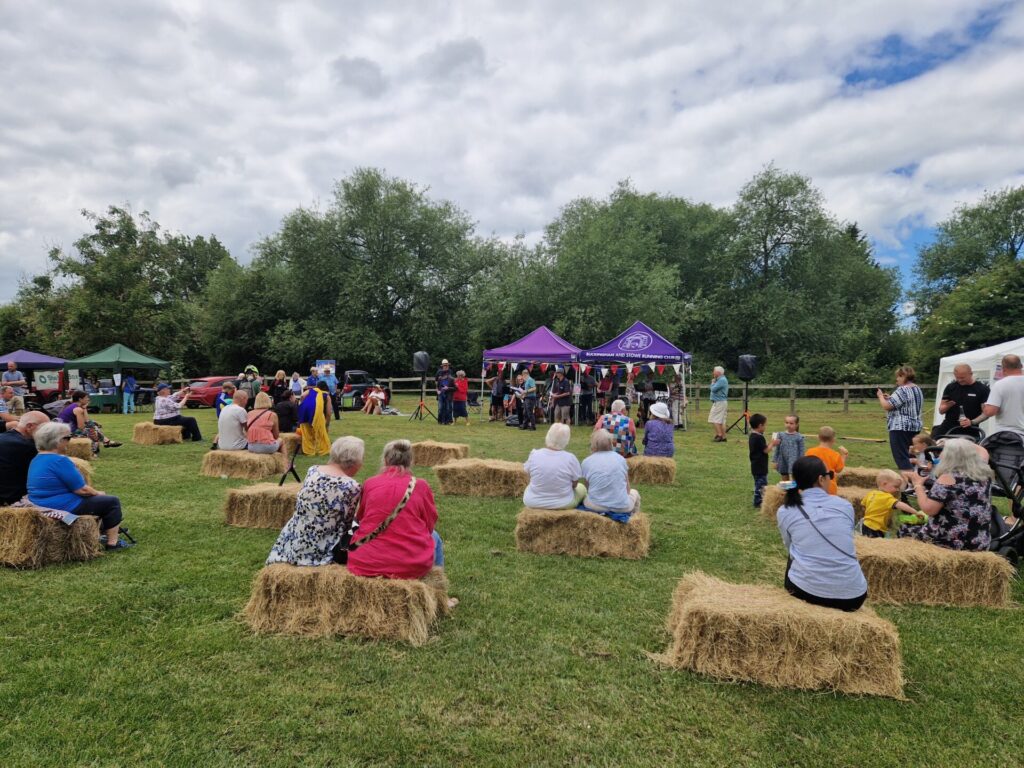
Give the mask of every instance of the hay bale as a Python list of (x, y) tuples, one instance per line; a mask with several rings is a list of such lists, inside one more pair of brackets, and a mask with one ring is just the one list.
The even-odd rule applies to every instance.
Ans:
[(1, 507), (0, 512), (0, 565), (16, 568), (34, 569), (52, 564), (92, 560), (101, 554), (98, 518), (91, 516), (81, 516), (70, 526), (45, 516), (35, 507)]
[(87, 485), (92, 485), (92, 467), (91, 463), (76, 457), (69, 457), (69, 458), (82, 475)]
[[(778, 510), (784, 502), (785, 492), (776, 485), (766, 486), (760, 510), (762, 517), (774, 523), (777, 519)], [(864, 514), (863, 503), (864, 496), (868, 493), (868, 489), (859, 487), (845, 488), (840, 487), (837, 495), (851, 502), (854, 508), (855, 520), (861, 520)]]
[(183, 442), (181, 426), (165, 425), (157, 425), (150, 421), (145, 421), (134, 424), (132, 442), (141, 445), (155, 445), (178, 444)]
[(283, 444), (289, 457), (297, 454), (301, 454), (301, 435), (294, 432), (289, 433), (281, 432), (279, 437)]
[(254, 485), (231, 489), (227, 493), (224, 510), (226, 524), (239, 527), (281, 529), (294, 514), (298, 492), (301, 487), (298, 483), (291, 483), (280, 486), (276, 483), (262, 483)]
[(70, 440), (68, 444), (67, 455), (87, 461), (91, 461), (94, 457), (92, 451), (92, 441), (87, 438), (76, 437)]
[(262, 479), (277, 474), (283, 474), (287, 468), (287, 461), (283, 454), (276, 452), (272, 454), (258, 454), (245, 451), (232, 451), (218, 450), (205, 453), (199, 474), (211, 477), (226, 477), (242, 479)]
[(431, 467), (441, 465), (453, 460), (468, 458), (469, 446), (465, 444), (438, 442), (430, 440), (413, 443), (413, 465), (418, 466), (427, 466)]
[(966, 552), (953, 550), (911, 539), (878, 539), (859, 536), (855, 538), (857, 554), (868, 585), (868, 595), (871, 602), (949, 606), (975, 606), (1004, 607), (1010, 605), (1013, 568), (1008, 561), (992, 552)]
[(629, 483), (634, 484), (642, 483), (651, 484), (671, 484), (675, 482), (676, 468), (675, 459), (667, 457), (634, 456), (627, 459), (629, 475)]
[(400, 640), (416, 646), (427, 642), (431, 625), (447, 611), (447, 583), (443, 571), (435, 569), (422, 580), (366, 578), (353, 575), (343, 566), (299, 567), (286, 564), (273, 564), (263, 568), (255, 577), (250, 598), (241, 615), (256, 634), (282, 634), (309, 637), (344, 635), (380, 640)]
[(550, 555), (559, 554), (581, 557), (606, 557), (628, 559), (641, 559), (647, 556), (650, 546), (650, 520), (644, 513), (635, 513), (625, 525), (593, 512), (574, 510), (547, 510), (524, 507), (517, 516), (515, 532), (516, 546), (519, 551)]
[(904, 698), (899, 637), (895, 626), (867, 607), (851, 613), (807, 604), (772, 586), (731, 584), (697, 571), (686, 575), (675, 589), (667, 626), (672, 638), (665, 654), (655, 658), (671, 666), (730, 681), (750, 681), (769, 686), (803, 689), (827, 689), (841, 692)]
[(877, 476), (880, 469), (876, 468), (858, 467), (847, 467), (837, 476), (836, 481), (840, 487), (858, 487), (873, 490), (877, 489)]
[(459, 495), (489, 497), (521, 497), (530, 479), (521, 463), (501, 460), (459, 459), (435, 467), (442, 493), (450, 495)]

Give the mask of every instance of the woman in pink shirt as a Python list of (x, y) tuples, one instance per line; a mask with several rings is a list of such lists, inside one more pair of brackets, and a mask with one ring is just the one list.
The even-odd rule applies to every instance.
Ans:
[[(413, 477), (410, 471), (412, 460), (412, 446), (408, 440), (395, 440), (384, 447), (381, 473), (365, 481), (356, 516), (360, 528), (351, 540), (356, 547), (348, 553), (347, 568), (357, 576), (403, 579), (421, 579), (434, 567), (442, 568), (444, 563), (442, 542), (435, 530), (437, 512), (431, 488), (425, 480)], [(384, 530), (361, 546), (357, 543), (373, 534), (393, 513), (407, 493), (408, 499)]]

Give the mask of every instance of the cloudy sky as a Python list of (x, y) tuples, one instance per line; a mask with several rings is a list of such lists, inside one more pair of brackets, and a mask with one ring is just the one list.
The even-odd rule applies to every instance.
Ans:
[(0, 2), (0, 301), (15, 294), (18, 277), (44, 270), (49, 246), (69, 246), (87, 227), (79, 211), (126, 203), (174, 231), (216, 235), (244, 262), (254, 241), (274, 231), (287, 211), (329, 199), (333, 182), (360, 166), (377, 166), (456, 202), (477, 220), (480, 234), (535, 236), (575, 196), (606, 196), (626, 176), (639, 188), (725, 205), (766, 162), (813, 177), (836, 216), (855, 221), (874, 239), (879, 260), (909, 270), (915, 249), (957, 202), (974, 201), (986, 190), (1024, 182), (1024, 3), (975, 0), (854, 0), (850, 2), (408, 2), (269, 2), (263, 1)]

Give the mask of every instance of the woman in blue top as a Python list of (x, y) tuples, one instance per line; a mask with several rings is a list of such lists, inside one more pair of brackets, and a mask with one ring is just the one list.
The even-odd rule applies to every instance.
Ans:
[(827, 493), (832, 474), (818, 457), (804, 456), (795, 462), (791, 472), (796, 486), (787, 490), (785, 503), (778, 512), (778, 526), (790, 556), (784, 582), (786, 590), (795, 597), (812, 604), (849, 611), (858, 610), (867, 598), (867, 584), (856, 555), (854, 544), (854, 510), (849, 501)]
[(34, 439), (38, 453), (29, 466), (27, 486), (29, 500), (38, 507), (99, 517), (101, 531), (105, 536), (105, 545), (107, 550), (127, 548), (131, 543), (119, 539), (119, 528), (122, 517), (121, 505), (117, 497), (105, 495), (88, 485), (72, 461), (65, 455), (71, 435), (69, 426), (58, 421), (41, 425), (35, 432)]
[(644, 456), (674, 457), (674, 429), (668, 407), (664, 402), (654, 402), (649, 409), (649, 417), (644, 426)]

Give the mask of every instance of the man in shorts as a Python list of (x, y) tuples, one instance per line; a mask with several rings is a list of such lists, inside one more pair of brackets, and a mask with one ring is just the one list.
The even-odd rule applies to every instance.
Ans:
[(710, 392), (710, 398), (712, 406), (708, 418), (708, 423), (712, 424), (715, 432), (714, 442), (726, 442), (726, 429), (725, 425), (728, 417), (728, 396), (729, 384), (722, 366), (716, 366), (713, 370), (713, 377)]

